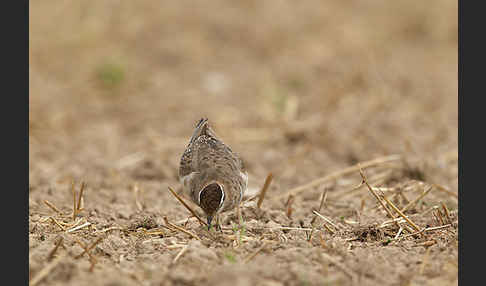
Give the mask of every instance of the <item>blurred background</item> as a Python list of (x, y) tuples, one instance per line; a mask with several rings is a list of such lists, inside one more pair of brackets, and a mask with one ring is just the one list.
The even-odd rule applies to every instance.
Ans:
[[(225, 285), (239, 277), (249, 283), (237, 285), (257, 285), (249, 280), (264, 273), (275, 276), (266, 285), (289, 285), (314, 285), (323, 279), (350, 279), (335, 266), (324, 267), (317, 256), (324, 240), (308, 243), (302, 231), (276, 244), (273, 255), (259, 255), (249, 264), (227, 262), (227, 251), (238, 251), (237, 260), (256, 252), (255, 241), (246, 243), (236, 250), (217, 240), (195, 241), (176, 266), (171, 266), (182, 252), (161, 247), (160, 241), (177, 240), (177, 236), (160, 238), (153, 243), (137, 231), (102, 231), (112, 228), (125, 230), (136, 224), (140, 216), (152, 219), (152, 226), (164, 226), (164, 216), (173, 222), (187, 222), (188, 211), (167, 192), (167, 185), (179, 190), (178, 174), (179, 160), (199, 119), (207, 116), (217, 135), (244, 159), (249, 173), (249, 191), (258, 191), (269, 172), (273, 173), (273, 180), (262, 206), (268, 220), (251, 221), (267, 227), (308, 225), (324, 187), (331, 191), (326, 213), (332, 220), (359, 219), (365, 226), (383, 222), (386, 216), (373, 211), (377, 201), (362, 188), (360, 194), (336, 198), (362, 182), (358, 171), (297, 195), (292, 208), (284, 203), (289, 190), (357, 163), (394, 154), (403, 154), (403, 162), (366, 169), (367, 176), (381, 177), (381, 186), (406, 185), (411, 179), (441, 186), (449, 192), (434, 191), (420, 207), (427, 209), (442, 202), (452, 211), (457, 211), (458, 173), (458, 16), (457, 0), (408, 1), (362, 0), (317, 1), (251, 0), (217, 1), (83, 1), (35, 0), (29, 2), (29, 268), (33, 278), (43, 272), (60, 235), (72, 257), (82, 252), (75, 239), (80, 239), (87, 245), (105, 236), (93, 252), (98, 262), (93, 273), (87, 274), (91, 266), (89, 258), (63, 260), (43, 281), (49, 285), (126, 285), (138, 280), (139, 285), (203, 285)], [(343, 264), (361, 274), (363, 285), (407, 284), (414, 277), (414, 285), (457, 283), (457, 231), (452, 230), (451, 239), (438, 238), (425, 271), (424, 247), (382, 247), (382, 243), (363, 243), (353, 251), (341, 235), (325, 235), (325, 243), (334, 258), (343, 253)], [(77, 192), (81, 181), (86, 183), (80, 219), (89, 220), (90, 227), (67, 235), (48, 219), (56, 213), (44, 203), (48, 201), (65, 213), (70, 214), (73, 206), (72, 181)], [(423, 226), (434, 223), (430, 212), (419, 224)], [(243, 210), (245, 217), (252, 218), (252, 207)]]
[(30, 1), (29, 44), (29, 175), (31, 191), (67, 181), (84, 179), (97, 189), (110, 188), (109, 177), (127, 183), (115, 188), (120, 191), (134, 181), (143, 181), (157, 189), (176, 184), (179, 160), (197, 121), (202, 117), (208, 117), (218, 135), (246, 160), (250, 174), (250, 185), (261, 185), (268, 172), (274, 172), (276, 188), (285, 189), (358, 162), (396, 153), (417, 159), (428, 178), (457, 191), (457, 152), (458, 52), (457, 1), (447, 0), (415, 1), (247, 1), (45, 1)]

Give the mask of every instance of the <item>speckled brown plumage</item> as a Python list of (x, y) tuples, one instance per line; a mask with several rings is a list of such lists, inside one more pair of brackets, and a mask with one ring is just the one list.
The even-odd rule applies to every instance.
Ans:
[(197, 204), (204, 210), (210, 221), (212, 217), (220, 212), (228, 211), (234, 209), (240, 202), (247, 187), (248, 176), (242, 160), (231, 148), (223, 143), (216, 135), (209, 125), (207, 119), (201, 119), (196, 126), (188, 145), (181, 158), (179, 172), (179, 177), (185, 193)]

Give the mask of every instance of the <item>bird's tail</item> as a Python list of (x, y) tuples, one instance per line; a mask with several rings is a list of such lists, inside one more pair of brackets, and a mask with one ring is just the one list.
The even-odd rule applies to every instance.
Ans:
[(206, 135), (215, 136), (215, 134), (213, 130), (209, 127), (208, 119), (206, 118), (201, 118), (199, 122), (197, 124), (194, 131), (192, 136), (190, 140), (190, 144), (191, 143), (196, 140), (199, 136)]

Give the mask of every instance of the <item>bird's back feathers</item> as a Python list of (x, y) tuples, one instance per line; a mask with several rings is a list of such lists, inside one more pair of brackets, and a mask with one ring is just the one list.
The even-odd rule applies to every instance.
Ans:
[(195, 202), (198, 202), (200, 189), (205, 185), (213, 181), (221, 183), (225, 186), (226, 197), (223, 209), (229, 209), (234, 207), (241, 199), (243, 193), (247, 185), (247, 174), (243, 163), (239, 156), (220, 140), (216, 136), (214, 132), (210, 127), (207, 119), (203, 118), (198, 122), (187, 147), (181, 158), (179, 172), (180, 180), (184, 190)]

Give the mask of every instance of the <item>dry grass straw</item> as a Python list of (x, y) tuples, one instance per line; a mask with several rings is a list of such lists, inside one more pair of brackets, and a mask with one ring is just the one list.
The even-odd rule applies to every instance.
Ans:
[(53, 204), (46, 200), (44, 200), (44, 202), (46, 205), (57, 213), (60, 214), (62, 214), (62, 212), (58, 209)]
[(311, 228), (295, 227), (290, 227), (282, 226), (278, 226), (280, 227), (267, 228), (265, 229), (274, 230), (293, 230), (306, 231), (310, 231), (313, 229)]
[(427, 249), (422, 260), (422, 263), (419, 270), (419, 274), (422, 275), (424, 272), (426, 265), (428, 262), (430, 254), (430, 249), (432, 248), (428, 247), (427, 248)]
[[(321, 196), (320, 205), (319, 204), (318, 212), (320, 212), (325, 203), (327, 199), (327, 196), (328, 192), (327, 188), (324, 188), (323, 192)], [(309, 243), (310, 242), (312, 238), (315, 228), (315, 224), (314, 226), (315, 221), (317, 218), (317, 216), (314, 216), (311, 221), (310, 223), (312, 227), (311, 233), (310, 234), (308, 238)]]
[(175, 191), (170, 188), (172, 187), (168, 187), (169, 191), (175, 196), (180, 203), (184, 205), (185, 208), (189, 210), (192, 215), (197, 218), (200, 223), (206, 226), (207, 226), (207, 223), (203, 221), (191, 207), (178, 195)]
[(259, 239), (251, 237), (247, 236), (243, 236), (243, 238), (239, 233), (239, 232), (234, 233), (236, 234), (224, 235), (223, 237), (228, 240), (232, 241), (238, 246), (239, 246), (239, 242), (242, 242), (255, 241)]
[[(407, 221), (402, 217), (397, 217), (397, 218), (389, 220), (383, 222), (377, 227), (378, 229), (385, 228), (391, 225), (392, 224), (396, 224), (396, 222), (400, 223), (404, 223)], [(399, 226), (401, 227), (405, 227), (405, 225), (403, 226)]]
[[(371, 184), (379, 184), (385, 181), (393, 175), (393, 170), (387, 170), (385, 171), (377, 174), (372, 177), (368, 178), (368, 183)], [(361, 190), (361, 188), (365, 185), (363, 181), (362, 181), (356, 186), (355, 186), (348, 190), (340, 192), (336, 194), (330, 196), (330, 199), (334, 200), (341, 199), (345, 197), (353, 194)]]
[[(394, 219), (396, 218), (393, 214), (388, 208), (377, 193), (373, 190), (373, 188), (369, 185), (367, 180), (361, 168), (358, 169), (363, 181), (366, 185), (368, 189), (375, 198), (385, 210), (392, 219)], [(397, 227), (399, 227), (398, 223), (396, 223), (397, 225)], [(359, 164), (358, 165), (359, 167)]]
[[(78, 197), (76, 196), (75, 185), (73, 180), (71, 186), (71, 191), (73, 195), (73, 210), (71, 214), (65, 214), (60, 211), (54, 204), (46, 200), (43, 201), (45, 205), (54, 211), (59, 216), (58, 219), (52, 216), (48, 218), (63, 231), (71, 232), (90, 225), (91, 224), (86, 222), (83, 226), (75, 227), (83, 220), (76, 221), (76, 217), (80, 212), (84, 210), (82, 207), (83, 203), (83, 195), (86, 184), (85, 182), (82, 182)], [(69, 216), (72, 220), (72, 222), (68, 223), (63, 222), (62, 219), (69, 218)], [(66, 230), (66, 227), (74, 229)]]
[(29, 284), (30, 286), (34, 286), (36, 285), (44, 279), (66, 256), (66, 254), (61, 254), (54, 259), (41, 270), (30, 280)]
[(442, 186), (437, 184), (433, 184), (433, 186), (437, 188), (439, 190), (447, 194), (448, 194), (456, 199), (458, 199), (458, 194), (453, 192)]
[[(400, 228), (401, 227), (399, 223), (395, 218), (396, 218), (394, 214), (391, 211), (385, 204), (385, 202), (396, 212), (421, 235), (420, 228), (397, 208), (386, 196), (377, 194), (369, 184), (361, 168), (360, 167), (359, 171), (364, 183), (365, 183), (367, 187), (372, 194), (392, 219), (398, 228)], [(407, 226), (403, 226), (407, 231), (412, 232)]]
[(187, 250), (188, 249), (188, 245), (185, 245), (178, 253), (175, 257), (172, 262), (172, 265), (174, 265), (179, 259)]
[[(184, 244), (173, 244), (175, 245), (169, 245), (164, 247), (167, 249), (173, 249), (182, 248), (188, 245)], [(147, 240), (149, 241), (143, 241), (146, 242), (152, 242), (152, 240)]]
[(63, 244), (63, 239), (65, 238), (61, 237), (58, 241), (53, 249), (49, 254), (47, 260), (50, 261), (51, 261), (58, 249), (62, 244), (63, 248), (65, 248)]
[(318, 211), (320, 212), (326, 201), (327, 200), (328, 190), (326, 187), (323, 191), (323, 193), (321, 197), (320, 203)]
[(117, 170), (122, 170), (131, 166), (135, 165), (144, 159), (146, 156), (144, 152), (137, 152), (132, 154), (126, 155), (127, 156), (120, 158), (116, 163), (115, 161), (115, 166)]
[(321, 257), (326, 258), (324, 259), (328, 260), (339, 268), (345, 274), (350, 277), (353, 282), (353, 285), (356, 281), (356, 277), (357, 278), (356, 274), (343, 264), (336, 259), (332, 257), (324, 252), (320, 252)]
[(401, 160), (402, 157), (399, 155), (392, 155), (388, 156), (382, 157), (376, 159), (360, 163), (344, 169), (340, 170), (318, 179), (312, 181), (302, 186), (297, 187), (290, 190), (280, 195), (276, 196), (271, 199), (276, 200), (286, 197), (291, 194), (296, 195), (306, 190), (311, 188), (336, 179), (340, 177), (345, 175), (350, 174), (358, 170), (378, 165), (389, 162)]
[(433, 189), (432, 186), (428, 186), (419, 196), (412, 201), (407, 204), (406, 206), (402, 208), (401, 212), (405, 212), (406, 211), (417, 204), (421, 199), (422, 199)]
[(285, 205), (286, 207), (286, 214), (289, 219), (291, 219), (292, 213), (293, 212), (292, 205), (294, 201), (294, 197), (295, 198), (293, 195), (289, 195), (288, 199)]
[(114, 227), (109, 227), (105, 229), (101, 230), (98, 230), (93, 233), (102, 233), (114, 230), (123, 230), (123, 228), (116, 226), (112, 226)]
[(104, 239), (101, 237), (100, 236), (97, 240), (88, 247), (88, 246), (81, 242), (77, 239), (75, 239), (76, 243), (78, 243), (84, 250), (83, 252), (75, 257), (75, 259), (79, 259), (80, 258), (86, 253), (91, 264), (89, 270), (91, 273), (94, 269), (95, 265), (97, 262), (96, 258), (92, 255), (90, 251), (100, 242)]
[(432, 231), (437, 230), (444, 229), (452, 226), (452, 224), (446, 224), (448, 225), (444, 225), (433, 227), (425, 228), (419, 231), (408, 234), (402, 237), (403, 238), (405, 238), (419, 234), (421, 234)]
[(403, 192), (404, 191), (400, 191), (399, 190), (398, 195), (401, 199), (401, 203), (404, 204), (409, 204), (410, 202), (410, 201)]
[(323, 227), (332, 234), (335, 234), (335, 231), (328, 226), (326, 225), (328, 224), (323, 224)]
[[(329, 233), (334, 234), (336, 233), (336, 231), (332, 229), (325, 223), (322, 225)], [(313, 226), (311, 230), (310, 228), (311, 232), (312, 235), (312, 232), (316, 230)], [(311, 237), (310, 235), (308, 240), (310, 241)]]
[(398, 239), (398, 238), (402, 232), (403, 231), (403, 227), (400, 227), (397, 233), (394, 238), (395, 240)]
[(185, 229), (184, 228), (171, 223), (168, 221), (167, 217), (165, 217), (163, 218), (165, 222), (167, 227), (170, 228), (175, 229), (186, 234), (187, 234), (192, 237), (198, 240), (202, 240), (197, 235)]
[(266, 193), (268, 189), (273, 178), (273, 174), (271, 173), (270, 172), (266, 178), (266, 179), (261, 191), (260, 192), (259, 198), (257, 203), (257, 207), (260, 208)]
[(407, 221), (407, 223), (411, 225), (415, 230), (420, 231), (420, 228), (402, 212), (388, 199), (385, 197), (382, 198), (389, 204), (387, 205), (389, 205), (403, 218)]
[(91, 225), (91, 223), (89, 222), (85, 222), (84, 224), (74, 227), (66, 231), (68, 233), (73, 232), (75, 231)]
[(438, 242), (434, 240), (430, 240), (416, 245), (418, 246), (429, 247), (437, 243)]
[(432, 212), (438, 208), (437, 206), (434, 206), (430, 208), (423, 212), (422, 213), (423, 217), (424, 216), (429, 213)]
[(49, 217), (49, 219), (53, 222), (60, 228), (61, 228), (62, 232), (63, 231), (67, 230), (53, 217)]
[(85, 187), (85, 182), (82, 182), (81, 185), (79, 195), (76, 201), (76, 197), (75, 184), (73, 180), (71, 190), (73, 194), (73, 217), (72, 217), (74, 222), (76, 218), (76, 217), (83, 209), (81, 206), (82, 198)]
[(139, 211), (143, 211), (144, 207), (144, 206), (140, 201), (140, 189), (138, 185), (138, 183), (135, 183), (133, 187), (133, 190), (135, 198), (135, 202), (136, 206)]
[(159, 229), (155, 229), (145, 230), (145, 229), (143, 230), (144, 234), (150, 235), (154, 235), (158, 236), (161, 235), (166, 235), (166, 232), (163, 231)]
[(247, 263), (252, 259), (266, 246), (266, 242), (263, 242), (261, 246), (254, 252), (246, 257), (243, 262), (243, 263)]
[(73, 196), (73, 211), (72, 215), (73, 221), (75, 221), (76, 215), (76, 208), (77, 210), (76, 203), (77, 203), (76, 198), (76, 194), (74, 181), (72, 181), (71, 185), (71, 189)]
[(434, 216), (435, 220), (438, 225), (442, 225), (441, 221), (440, 221), (438, 216), (437, 215), (436, 211), (434, 211), (437, 209), (433, 209), (435, 210), (433, 211), (432, 214)]
[(319, 234), (319, 238), (320, 244), (322, 248), (327, 248), (327, 245), (324, 239), (322, 232), (320, 233)]
[(366, 204), (366, 201), (364, 197), (361, 199), (360, 208), (360, 212), (363, 212)]
[(92, 256), (90, 252), (97, 244), (103, 240), (102, 236), (101, 238), (100, 236), (97, 240), (88, 247), (83, 243), (81, 242), (77, 239), (75, 239), (76, 243), (78, 243), (84, 250), (83, 252), (75, 257), (75, 259), (78, 259), (82, 257), (85, 253), (89, 255), (87, 256)]
[(452, 222), (450, 218), (450, 213), (446, 205), (442, 202), (441, 203), (442, 207), (444, 211), (444, 215), (446, 219), (446, 221), (450, 224), (452, 224)]
[(329, 224), (333, 226), (336, 230), (339, 230), (339, 226), (338, 226), (334, 223), (328, 218), (318, 212), (314, 210), (313, 213), (321, 218)]
[(441, 211), (437, 208), (434, 213), (433, 213), (439, 225), (443, 225), (445, 224), (443, 218), (442, 220), (442, 215)]

